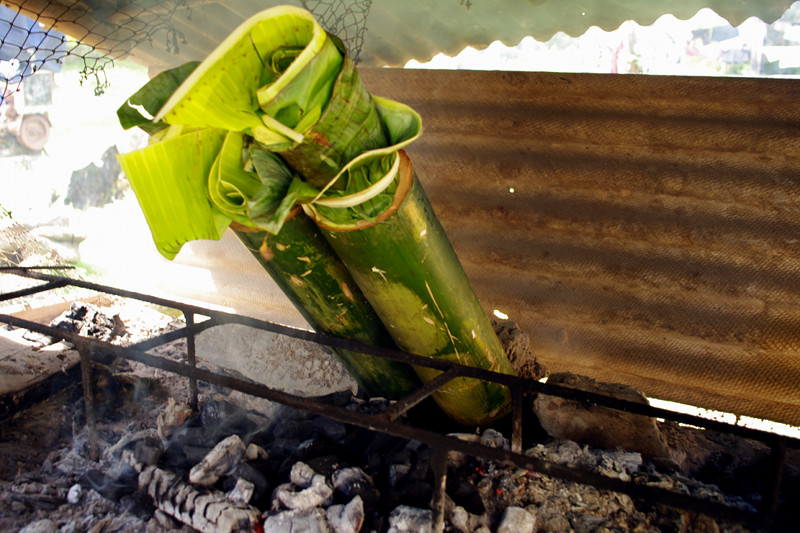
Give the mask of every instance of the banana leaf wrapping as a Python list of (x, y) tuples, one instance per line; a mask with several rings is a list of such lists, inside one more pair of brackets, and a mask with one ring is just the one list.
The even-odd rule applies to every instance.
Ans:
[[(299, 205), (313, 219), (397, 344), (409, 352), (509, 374), (514, 373), (484, 312), (402, 149), (422, 134), (419, 114), (403, 104), (371, 96), (361, 84), (358, 73), (337, 39), (326, 34), (307, 11), (283, 5), (255, 15), (231, 34), (207, 59), (200, 63), (155, 114), (153, 121), (189, 128), (229, 130), (210, 172), (209, 192), (212, 205), (237, 224), (281, 236), (293, 209)], [(511, 403), (506, 388), (474, 379), (456, 378), (433, 395), (444, 411), (463, 425), (486, 425), (507, 412)], [(264, 163), (263, 152), (275, 154), (290, 167), (291, 178), (279, 164)], [(241, 153), (251, 140), (255, 148), (242, 166)], [(425, 382), (439, 372), (416, 369)], [(254, 181), (249, 164), (259, 169)]]
[[(292, 174), (280, 158), (253, 145), (247, 152), (247, 138), (241, 134), (216, 128), (186, 128), (149, 120), (146, 115), (155, 113), (196, 66), (196, 62), (162, 73), (128, 100), (119, 110), (120, 123), (127, 128), (138, 126), (152, 134), (150, 145), (143, 149), (120, 155), (119, 159), (143, 210), (157, 248), (166, 258), (173, 259), (185, 242), (195, 239), (218, 239), (229, 226), (314, 329), (320, 332), (388, 348), (397, 347), (346, 269), (325, 240), (316, 225), (297, 207), (289, 214), (278, 236), (247, 224), (245, 196), (252, 196), (262, 185), (257, 178), (259, 171), (269, 173), (271, 185), (285, 188), (292, 179)], [(416, 389), (420, 380), (408, 365), (338, 349), (331, 349), (367, 394), (397, 399)], [(245, 152), (252, 168), (245, 170)]]

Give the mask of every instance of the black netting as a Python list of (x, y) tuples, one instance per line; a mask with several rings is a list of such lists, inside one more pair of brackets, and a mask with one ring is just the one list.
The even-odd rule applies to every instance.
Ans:
[(56, 252), (50, 249), (38, 240), (22, 225), (14, 221), (11, 214), (0, 205), (0, 266), (33, 266), (63, 264), (63, 262)]
[(157, 46), (159, 39), (167, 49), (177, 53), (185, 37), (174, 29), (172, 22), (175, 15), (191, 16), (191, 10), (184, 1), (155, 2), (142, 0), (111, 6), (101, 1), (72, 1), (62, 2), (38, 0), (0, 5), (0, 84), (3, 100), (19, 89), (22, 81), (41, 69), (59, 71), (65, 58), (71, 56), (82, 60), (81, 78), (93, 84), (96, 94), (102, 94), (107, 85), (104, 69), (139, 45), (146, 44)]
[(366, 32), (366, 22), (373, 0), (300, 0), (303, 7), (314, 14), (320, 24), (329, 32), (340, 38), (345, 44), (353, 61), (357, 64)]
[[(108, 83), (103, 70), (117, 59), (125, 57), (135, 49), (144, 50), (157, 48), (180, 57), (189, 39), (179, 28), (180, 22), (192, 19), (197, 3), (184, 0), (155, 1), (151, 0), (133, 0), (121, 3), (98, 0), (22, 0), (2, 3), (0, 9), (0, 103), (20, 89), (22, 81), (41, 69), (59, 71), (65, 58), (69, 56), (78, 58), (82, 61), (81, 79), (93, 84), (96, 94), (102, 94)], [(300, 0), (300, 4), (314, 14), (324, 28), (342, 39), (356, 63), (364, 40), (371, 0)], [(183, 60), (198, 59), (203, 57), (184, 57)], [(222, 39), (225, 35), (216, 35), (212, 38)], [(203, 39), (209, 36), (196, 36)]]

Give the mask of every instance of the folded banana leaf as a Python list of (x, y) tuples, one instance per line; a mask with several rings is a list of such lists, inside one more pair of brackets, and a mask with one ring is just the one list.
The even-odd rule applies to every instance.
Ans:
[[(273, 235), (249, 224), (247, 198), (255, 197), (255, 208), (263, 207), (256, 194), (263, 189), (258, 173), (269, 173), (268, 186), (277, 187), (285, 193), (294, 176), (279, 157), (256, 146), (246, 146), (250, 142), (243, 134), (209, 127), (200, 128), (173, 126), (148, 119), (166, 99), (197, 65), (193, 64), (160, 74), (128, 100), (118, 111), (121, 124), (127, 128), (139, 126), (152, 134), (150, 146), (118, 157), (143, 210), (158, 250), (172, 260), (185, 242), (196, 239), (219, 239), (229, 225), (254, 256), (314, 329), (320, 332), (388, 348), (397, 347), (347, 271), (314, 224), (298, 207), (282, 216), (280, 235)], [(335, 353), (363, 390), (369, 395), (398, 399), (419, 387), (419, 379), (409, 366), (375, 357), (334, 348)]]
[[(324, 230), (324, 234), (399, 346), (411, 352), (506, 373), (513, 373), (500, 344), (418, 182), (407, 157), (400, 151), (422, 133), (419, 115), (405, 105), (371, 96), (361, 84), (357, 71), (336, 38), (326, 34), (307, 11), (283, 5), (255, 15), (230, 35), (209, 57), (197, 66), (155, 115), (154, 121), (200, 129), (211, 128), (230, 130), (210, 171), (211, 201), (217, 210), (241, 225), (280, 235), (294, 206), (299, 205)], [(508, 411), (510, 396), (505, 388), (473, 379), (456, 379), (434, 395), (442, 409), (464, 425), (485, 425)], [(279, 154), (292, 170), (291, 181), (279, 167), (258, 173), (258, 184), (249, 179), (250, 169), (237, 167), (239, 153), (249, 138), (262, 149)], [(437, 373), (417, 369), (424, 381)]]

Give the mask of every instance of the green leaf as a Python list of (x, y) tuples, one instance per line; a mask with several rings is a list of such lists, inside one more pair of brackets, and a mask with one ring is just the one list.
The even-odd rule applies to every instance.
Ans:
[(248, 211), (251, 222), (257, 227), (274, 234), (278, 234), (291, 211), (298, 202), (315, 197), (319, 191), (292, 175), (291, 171), (278, 155), (265, 150), (255, 144), (250, 147), (251, 161), (261, 181), (261, 187), (251, 198), (248, 202)]
[[(166, 122), (160, 121), (154, 122), (152, 117), (156, 115), (165, 103), (180, 85), (197, 67), (200, 63), (195, 60), (178, 67), (162, 72), (156, 76), (130, 97), (117, 111), (117, 116), (122, 127), (126, 130), (137, 126), (149, 134), (153, 134), (167, 126)], [(145, 116), (142, 110), (149, 115)]]
[[(359, 193), (379, 182), (387, 173), (395, 160), (397, 151), (407, 146), (421, 135), (422, 129), (420, 116), (411, 108), (403, 104), (377, 97), (372, 97), (391, 144), (385, 147), (366, 151), (349, 161), (336, 177), (336, 181), (344, 182), (344, 188), (338, 190), (331, 188), (325, 191), (323, 198), (348, 197), (357, 197)], [(378, 194), (359, 204), (336, 208), (318, 204), (313, 207), (317, 220), (336, 227), (343, 228), (363, 220), (371, 221), (391, 205), (396, 188), (396, 182)]]
[[(300, 8), (289, 6), (279, 6), (258, 13), (243, 23), (209, 55), (175, 92), (156, 116), (157, 120), (164, 119), (167, 123), (220, 128), (236, 131), (249, 131), (260, 126), (273, 127), (260, 118), (266, 112), (259, 107), (263, 104), (269, 108), (268, 114), (273, 116), (283, 109), (295, 105), (300, 109), (284, 127), (292, 128), (294, 119), (317, 105), (324, 107), (342, 60), (341, 52), (309, 12)], [(312, 91), (304, 93), (292, 87), (301, 86)], [(278, 131), (284, 136), (295, 137), (285, 131)]]
[(226, 131), (206, 128), (169, 138), (136, 151), (118, 156), (119, 161), (135, 193), (151, 232), (158, 251), (168, 259), (173, 259), (185, 242), (197, 239), (219, 239), (232, 219), (212, 205), (208, 198), (208, 177), (226, 135)]
[(253, 172), (244, 171), (245, 137), (242, 133), (228, 132), (208, 177), (208, 191), (211, 202), (218, 208), (232, 219), (246, 225), (252, 225), (247, 215), (247, 202), (259, 190), (260, 184), (258, 176)]

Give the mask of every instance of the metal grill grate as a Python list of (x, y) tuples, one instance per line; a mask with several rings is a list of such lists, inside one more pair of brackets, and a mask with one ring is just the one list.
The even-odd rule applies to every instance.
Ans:
[[(535, 471), (553, 477), (627, 494), (638, 499), (736, 521), (759, 528), (782, 530), (789, 525), (781, 523), (777, 514), (779, 494), (787, 449), (800, 449), (800, 440), (609, 397), (431, 359), (293, 328), (259, 320), (87, 282), (44, 274), (30, 270), (5, 268), (11, 273), (42, 281), (38, 291), (69, 285), (126, 298), (131, 298), (179, 310), (187, 318), (185, 327), (126, 348), (7, 315), (0, 315), (0, 322), (71, 342), (75, 345), (80, 355), (91, 452), (97, 458), (97, 433), (91, 375), (93, 351), (135, 361), (187, 377), (196, 403), (197, 380), (201, 380), (349, 424), (429, 444), (434, 451), (432, 467), (436, 473), (435, 492), (432, 503), (435, 532), (443, 530), (448, 451), (454, 451)], [(753, 513), (734, 508), (724, 504), (664, 489), (636, 484), (533, 458), (522, 454), (523, 405), (526, 397), (534, 394), (547, 394), (652, 417), (688, 424), (763, 442), (772, 448), (773, 483), (763, 496), (761, 512)], [(377, 414), (359, 413), (201, 369), (196, 366), (194, 339), (197, 334), (213, 326), (233, 323), (260, 329), (300, 340), (441, 370), (442, 375), (396, 403), (387, 411)], [(511, 451), (461, 440), (402, 422), (399, 418), (448, 381), (460, 375), (500, 383), (509, 387), (513, 396)], [(181, 338), (187, 339), (186, 363), (180, 363), (148, 354), (146, 350)], [(19, 293), (0, 294), (0, 302), (23, 295)], [(205, 322), (195, 322), (196, 315), (210, 317)]]

